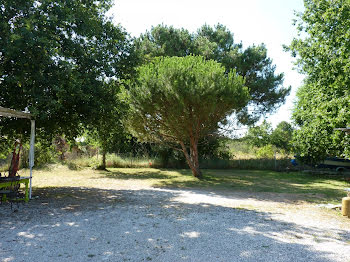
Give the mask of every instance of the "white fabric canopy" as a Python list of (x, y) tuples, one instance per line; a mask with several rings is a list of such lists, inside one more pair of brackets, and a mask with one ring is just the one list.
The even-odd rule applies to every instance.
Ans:
[(347, 128), (335, 128), (335, 130), (339, 130), (344, 132), (348, 134), (350, 134), (350, 127), (345, 127)]

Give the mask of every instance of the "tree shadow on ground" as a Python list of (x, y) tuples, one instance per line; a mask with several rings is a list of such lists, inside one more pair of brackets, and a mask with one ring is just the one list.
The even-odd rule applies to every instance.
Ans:
[(312, 226), (300, 223), (298, 224), (276, 219), (272, 213), (229, 208), (203, 201), (196, 204), (189, 204), (180, 200), (183, 193), (181, 190), (108, 190), (94, 188), (64, 187), (34, 189), (34, 195), (39, 197), (22, 206), (18, 212), (12, 214), (5, 204), (0, 206), (0, 214), (3, 220), (0, 226), (0, 259), (12, 261), (24, 260), (75, 261), (195, 261), (318, 261), (346, 261), (349, 257), (349, 248), (350, 232), (336, 227), (326, 229), (316, 223)]
[(336, 202), (345, 196), (342, 186), (342, 184), (344, 188), (348, 185), (340, 178), (333, 177), (311, 176), (307, 174), (297, 173), (285, 173), (269, 171), (245, 170), (203, 170), (204, 174), (202, 180), (194, 179), (189, 170), (150, 169), (148, 170), (142, 169), (139, 171), (135, 170), (131, 173), (126, 170), (119, 169), (106, 173), (100, 173), (106, 178), (126, 180), (132, 179), (141, 180), (158, 180), (153, 182), (153, 186), (161, 188), (183, 188), (190, 189), (194, 188), (198, 189), (203, 188), (207, 189), (240, 191), (255, 192), (262, 192), (298, 194), (306, 201), (311, 202)]

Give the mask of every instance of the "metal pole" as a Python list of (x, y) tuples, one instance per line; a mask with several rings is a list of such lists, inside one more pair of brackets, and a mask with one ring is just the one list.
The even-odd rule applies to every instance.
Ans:
[(31, 120), (31, 128), (30, 145), (29, 158), (30, 176), (30, 182), (29, 193), (29, 197), (31, 200), (32, 188), (32, 171), (34, 164), (34, 152), (35, 134), (35, 120)]

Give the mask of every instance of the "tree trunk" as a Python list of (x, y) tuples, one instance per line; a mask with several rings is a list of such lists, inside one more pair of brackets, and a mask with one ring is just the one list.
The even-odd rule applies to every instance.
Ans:
[(190, 151), (190, 155), (189, 155), (185, 146), (183, 142), (181, 141), (180, 140), (180, 144), (183, 152), (185, 156), (187, 162), (194, 176), (200, 179), (202, 176), (202, 174), (199, 168), (197, 144), (192, 144), (191, 142)]
[(198, 178), (201, 178), (202, 176), (202, 174), (199, 167), (198, 150), (197, 143), (195, 141), (191, 141), (190, 150), (191, 158), (194, 166), (195, 172), (194, 176)]
[(102, 155), (102, 162), (101, 169), (106, 169), (106, 152), (107, 151), (103, 150)]

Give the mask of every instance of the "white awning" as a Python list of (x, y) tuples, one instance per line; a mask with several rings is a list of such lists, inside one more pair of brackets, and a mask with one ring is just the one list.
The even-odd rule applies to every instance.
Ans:
[(12, 109), (6, 108), (0, 106), (0, 116), (10, 117), (23, 118), (31, 119), (32, 117), (32, 115), (31, 114), (26, 112), (18, 111)]
[(336, 128), (333, 130), (337, 130), (345, 132), (349, 134), (350, 134), (350, 127), (345, 127), (347, 128)]

